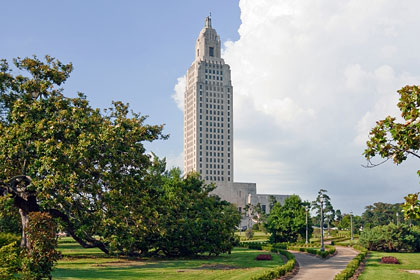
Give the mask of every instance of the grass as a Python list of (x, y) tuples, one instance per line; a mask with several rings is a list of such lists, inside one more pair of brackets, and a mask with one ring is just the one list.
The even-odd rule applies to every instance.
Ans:
[(149, 259), (133, 260), (122, 258), (116, 258), (107, 256), (97, 249), (85, 249), (80, 246), (70, 238), (62, 238), (59, 243), (59, 249), (62, 253), (64, 257), (58, 264), (53, 273), (53, 279), (69, 280), (78, 279), (178, 279), (188, 280), (197, 279), (203, 280), (218, 279), (238, 279), (236, 280), (248, 279), (258, 274), (267, 269), (283, 264), (282, 258), (276, 254), (272, 254), (274, 260), (270, 261), (255, 261), (257, 255), (262, 253), (261, 251), (241, 248), (235, 248), (231, 255), (225, 254), (215, 257), (202, 257), (194, 259)]
[[(369, 255), (364, 272), (362, 274), (358, 279), (365, 280), (373, 280), (377, 279), (384, 280), (392, 280), (396, 279), (403, 280), (420, 279), (420, 275), (407, 272), (405, 270), (420, 270), (420, 253), (398, 253), (376, 252), (370, 252)], [(379, 262), (383, 256), (392, 256), (397, 258), (400, 262), (400, 264), (383, 264)]]
[(254, 235), (251, 239), (247, 239), (245, 233), (246, 232), (236, 232), (235, 234), (240, 237), (240, 240), (244, 242), (249, 241), (266, 241), (268, 240), (270, 235), (261, 231), (254, 231)]

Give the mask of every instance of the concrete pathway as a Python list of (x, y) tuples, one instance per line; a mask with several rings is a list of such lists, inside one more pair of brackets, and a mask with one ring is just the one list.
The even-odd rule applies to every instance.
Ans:
[(333, 279), (335, 275), (345, 268), (349, 262), (358, 254), (358, 252), (350, 248), (336, 246), (337, 254), (334, 256), (327, 259), (322, 259), (305, 253), (299, 252), (292, 252), (295, 256), (300, 268), (298, 274), (292, 278), (294, 279), (299, 280), (311, 279), (309, 280), (324, 280)]

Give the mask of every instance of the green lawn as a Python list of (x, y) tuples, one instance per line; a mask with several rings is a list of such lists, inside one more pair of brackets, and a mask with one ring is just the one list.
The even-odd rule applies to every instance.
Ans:
[[(404, 270), (420, 270), (420, 253), (397, 253), (375, 252), (370, 252), (366, 265), (366, 267), (359, 279), (364, 280), (372, 280), (376, 279), (385, 280), (396, 280), (394, 279), (403, 280), (420, 279), (420, 275), (409, 273)], [(393, 256), (397, 258), (401, 263), (396, 265), (392, 264), (381, 264), (380, 261), (382, 256)]]
[(235, 234), (240, 237), (240, 240), (244, 242), (249, 241), (268, 241), (270, 235), (266, 233), (259, 231), (254, 231), (254, 235), (253, 238), (249, 239), (246, 238), (245, 232), (236, 232)]
[(120, 258), (109, 258), (97, 249), (84, 249), (69, 238), (60, 239), (59, 248), (64, 257), (58, 264), (53, 273), (53, 279), (136, 279), (181, 279), (186, 280), (191, 279), (198, 279), (202, 280), (213, 279), (247, 279), (265, 270), (282, 264), (283, 262), (279, 255), (273, 254), (273, 261), (255, 261), (256, 255), (264, 253), (260, 251), (241, 248), (235, 248), (231, 255), (225, 254), (215, 257), (203, 257), (196, 259), (152, 259), (132, 260)]

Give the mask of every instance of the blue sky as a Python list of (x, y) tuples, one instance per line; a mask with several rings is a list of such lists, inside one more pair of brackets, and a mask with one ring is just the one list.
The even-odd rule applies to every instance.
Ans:
[(332, 1), (328, 0), (309, 1), (301, 0), (246, 0), (234, 1), (162, 0), (157, 1), (8, 1), (2, 4), (1, 14), (2, 24), (0, 57), (8, 59), (36, 55), (41, 57), (47, 54), (74, 65), (74, 71), (64, 87), (66, 95), (73, 96), (78, 91), (86, 93), (93, 107), (107, 108), (114, 99), (128, 102), (133, 110), (150, 116), (149, 123), (156, 124), (166, 123), (165, 132), (171, 135), (169, 139), (147, 146), (160, 156), (166, 156), (170, 165), (182, 166), (183, 128), (182, 98), (184, 86), (183, 76), (193, 60), (195, 41), (208, 14), (212, 13), (213, 25), (223, 41), (223, 57), (231, 67), (234, 92), (234, 131), (235, 181), (256, 182), (259, 193), (296, 194), (307, 200), (313, 200), (320, 188), (327, 189), (334, 205), (344, 212), (353, 211), (360, 214), (365, 206), (378, 201), (399, 203), (407, 193), (418, 191), (417, 161), (411, 158), (399, 166), (388, 163), (373, 169), (361, 168), (365, 163), (362, 154), (369, 131), (376, 121), (389, 115), (398, 116), (396, 91), (407, 84), (420, 84), (420, 39), (418, 35), (420, 2), (416, 0), (387, 0), (367, 2), (363, 0)]
[(171, 97), (177, 78), (185, 73), (194, 58), (195, 40), (204, 23), (204, 18), (211, 12), (219, 34), (225, 39), (237, 40), (240, 21), (240, 13), (238, 1), (203, 1), (192, 0), (188, 1), (10, 1), (2, 5), (2, 42), (0, 46), (1, 57), (9, 60), (18, 56), (23, 57), (35, 54), (40, 57), (48, 54), (65, 62), (73, 62), (74, 70), (64, 88), (67, 95), (74, 95), (78, 91), (86, 93), (93, 107), (107, 108), (114, 99), (130, 103), (133, 110), (150, 116), (149, 123), (166, 123), (165, 132), (171, 135), (170, 139), (162, 143), (156, 143), (150, 147), (162, 156), (179, 154), (183, 148), (183, 113), (179, 110)]

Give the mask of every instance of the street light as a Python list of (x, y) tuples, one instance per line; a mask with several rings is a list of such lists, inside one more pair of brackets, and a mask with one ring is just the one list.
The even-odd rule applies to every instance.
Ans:
[(324, 218), (323, 215), (323, 209), (324, 197), (322, 194), (320, 197), (320, 209), (321, 219), (320, 223), (321, 235), (321, 246), (320, 250), (321, 252), (325, 251), (324, 244), (324, 240), (323, 223)]
[(397, 222), (397, 226), (399, 226), (399, 214), (400, 213), (396, 212)]
[(306, 212), (306, 239), (305, 244), (308, 244), (308, 214), (309, 208), (308, 204), (305, 208)]
[(353, 213), (351, 210), (350, 214), (351, 224), (351, 240), (352, 242), (354, 238), (353, 235)]

